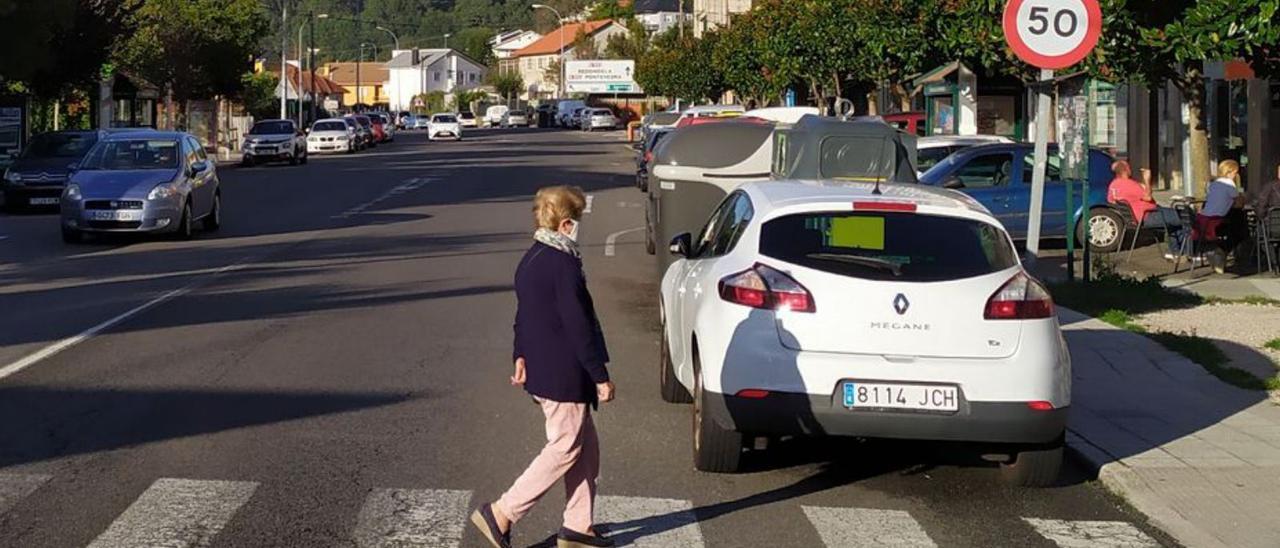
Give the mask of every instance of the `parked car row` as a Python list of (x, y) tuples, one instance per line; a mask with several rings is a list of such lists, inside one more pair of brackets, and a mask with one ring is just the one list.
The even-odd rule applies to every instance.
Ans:
[[(1061, 469), (1071, 386), (1070, 360), (1047, 289), (1021, 264), (1015, 242), (1025, 237), (1030, 198), (1030, 146), (998, 138), (923, 140), (874, 118), (843, 120), (807, 115), (720, 108), (716, 114), (669, 112), (646, 116), (636, 148), (637, 187), (647, 193), (647, 246), (651, 254), (663, 249), (659, 263), (661, 344), (657, 384), (664, 401), (692, 404), (694, 464), (700, 471), (735, 472), (755, 439), (797, 435), (884, 438), (964, 443), (998, 465), (1006, 481), (1025, 486), (1051, 485)], [(1109, 214), (1098, 192), (1107, 186), (1110, 156), (1091, 151), (1090, 205), (1068, 213), (1057, 161), (1050, 162), (1043, 234), (1064, 234), (1069, 224)], [(680, 119), (719, 119), (680, 127)]]

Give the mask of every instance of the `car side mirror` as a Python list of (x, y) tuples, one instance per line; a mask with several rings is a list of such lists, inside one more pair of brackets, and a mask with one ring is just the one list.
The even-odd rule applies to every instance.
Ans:
[(678, 235), (671, 240), (669, 250), (672, 255), (685, 258), (689, 258), (691, 253), (692, 239), (691, 234), (686, 232)]
[(197, 161), (191, 165), (190, 170), (193, 175), (199, 174), (207, 170), (209, 166), (208, 165), (207, 161)]
[(943, 188), (955, 190), (961, 189), (965, 188), (965, 184), (959, 178), (955, 177), (948, 177), (943, 183)]

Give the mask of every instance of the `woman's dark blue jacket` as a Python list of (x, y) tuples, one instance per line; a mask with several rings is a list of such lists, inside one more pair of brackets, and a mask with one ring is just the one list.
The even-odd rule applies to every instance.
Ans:
[(559, 402), (597, 404), (597, 394), (595, 385), (609, 380), (607, 368), (609, 357), (603, 335), (585, 279), (581, 259), (536, 241), (521, 261), (516, 271), (515, 286), (518, 301), (514, 332), (514, 358), (525, 358), (527, 374), (525, 388), (531, 395)]

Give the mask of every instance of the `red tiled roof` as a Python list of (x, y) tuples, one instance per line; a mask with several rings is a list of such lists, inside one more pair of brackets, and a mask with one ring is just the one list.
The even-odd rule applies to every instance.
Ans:
[(524, 48), (515, 52), (514, 57), (554, 54), (560, 51), (562, 36), (564, 47), (569, 48), (580, 32), (591, 35), (614, 22), (611, 20), (599, 20), (595, 21), (581, 22), (567, 24), (551, 32)]
[[(311, 71), (302, 71), (297, 67), (293, 65), (287, 65), (287, 77), (294, 87), (294, 89), (301, 89), (306, 93), (311, 93)], [(347, 93), (347, 89), (328, 78), (316, 73), (314, 83), (319, 95), (335, 95)]]

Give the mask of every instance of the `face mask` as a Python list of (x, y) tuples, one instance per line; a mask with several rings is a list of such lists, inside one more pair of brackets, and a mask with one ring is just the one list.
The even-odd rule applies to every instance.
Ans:
[(580, 222), (575, 220), (571, 220), (571, 226), (570, 231), (567, 235), (568, 238), (576, 243), (578, 241)]

